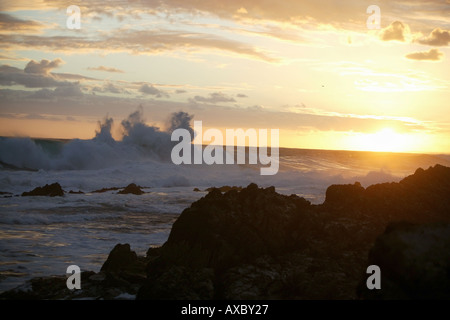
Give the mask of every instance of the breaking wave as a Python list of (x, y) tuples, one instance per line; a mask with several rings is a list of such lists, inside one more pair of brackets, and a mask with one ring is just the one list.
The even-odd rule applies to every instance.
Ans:
[(83, 140), (75, 139), (67, 142), (44, 140), (37, 140), (29, 138), (0, 138), (0, 160), (3, 165), (8, 165), (14, 168), (29, 169), (62, 170), (98, 169), (137, 160), (150, 159), (164, 162), (170, 160), (170, 153), (175, 142), (171, 142), (171, 134), (175, 129), (182, 128), (189, 130), (193, 137), (193, 129), (189, 126), (192, 116), (184, 112), (177, 112), (172, 114), (169, 121), (167, 130), (163, 131), (156, 127), (147, 125), (144, 121), (142, 107), (120, 123), (123, 134), (122, 139), (118, 141), (113, 138), (111, 133), (113, 125), (113, 119), (107, 117), (101, 122), (94, 138), (90, 140)]

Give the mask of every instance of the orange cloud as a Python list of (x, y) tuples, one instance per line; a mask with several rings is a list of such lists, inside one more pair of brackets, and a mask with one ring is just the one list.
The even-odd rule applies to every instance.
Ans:
[(210, 52), (214, 50), (231, 53), (253, 59), (274, 63), (278, 62), (279, 59), (272, 57), (252, 46), (245, 43), (213, 35), (192, 32), (190, 33), (179, 31), (154, 31), (128, 30), (128, 31), (108, 36), (103, 39), (93, 40), (87, 38), (72, 36), (46, 36), (18, 35), (0, 35), (0, 48), (13, 49), (36, 49), (56, 51), (66, 51), (71, 53), (78, 52), (86, 52), (100, 50), (106, 50), (109, 52), (127, 52), (133, 54), (158, 54), (162, 52), (180, 50), (192, 51), (197, 50), (206, 50)]
[(9, 14), (3, 13), (0, 12), (0, 32), (3, 33), (7, 32), (24, 33), (35, 33), (41, 31), (45, 26), (41, 23), (36, 21), (28, 20), (23, 20), (15, 17)]
[(96, 71), (101, 71), (115, 73), (124, 73), (124, 71), (116, 68), (110, 67), (101, 66), (97, 67), (88, 67), (87, 70)]
[(450, 41), (450, 31), (446, 30), (443, 30), (439, 28), (435, 28), (430, 34), (428, 37), (418, 40), (419, 43), (427, 45), (436, 46), (445, 46), (449, 45)]
[(401, 23), (403, 22), (397, 21), (393, 21), (389, 26), (382, 30), (382, 31), (380, 35), (380, 39), (384, 41), (391, 41), (393, 40), (405, 42), (405, 33), (409, 33), (409, 29), (408, 25)]

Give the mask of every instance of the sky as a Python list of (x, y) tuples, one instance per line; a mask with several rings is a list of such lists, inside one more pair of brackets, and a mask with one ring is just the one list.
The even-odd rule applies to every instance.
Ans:
[[(99, 121), (108, 116), (115, 120), (114, 137), (121, 139), (120, 121), (141, 107), (147, 123), (164, 129), (172, 112), (183, 111), (193, 115), (193, 121), (202, 121), (204, 129), (279, 129), (279, 146), (298, 148), (408, 152), (450, 153), (450, 0), (389, 1), (385, 0), (314, 1), (264, 0), (217, 1), (213, 0), (85, 1), (2, 1), (0, 5), (0, 136), (27, 136), (44, 138), (89, 139), (95, 136)], [(67, 9), (72, 4), (80, 8), (80, 26), (76, 28), (76, 12)], [(376, 10), (367, 10), (374, 5), (379, 9), (379, 17)]]

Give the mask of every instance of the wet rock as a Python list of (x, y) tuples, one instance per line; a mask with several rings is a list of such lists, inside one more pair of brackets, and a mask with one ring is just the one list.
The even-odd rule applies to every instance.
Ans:
[(117, 193), (120, 194), (130, 194), (141, 195), (145, 193), (141, 190), (141, 187), (136, 185), (137, 184), (132, 183), (127, 186), (127, 187)]
[(116, 191), (122, 189), (118, 187), (112, 187), (110, 188), (104, 188), (93, 191), (90, 193), (104, 193), (110, 191)]
[(70, 189), (69, 194), (84, 194), (84, 192), (80, 191), (82, 190), (76, 191), (71, 190)]
[(22, 196), (50, 196), (48, 197), (62, 196), (64, 195), (64, 191), (61, 187), (59, 183), (54, 183), (50, 185), (46, 184), (46, 185), (42, 187), (38, 187), (29, 192), (26, 192), (22, 193)]

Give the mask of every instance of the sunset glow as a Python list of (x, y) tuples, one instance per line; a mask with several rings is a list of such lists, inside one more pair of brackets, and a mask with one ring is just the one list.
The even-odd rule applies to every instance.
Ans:
[(80, 12), (80, 29), (71, 26), (73, 16), (67, 13), (67, 1), (31, 1), (2, 1), (0, 8), (0, 136), (21, 136), (88, 139), (94, 137), (98, 121), (108, 115), (116, 121), (112, 132), (120, 139), (120, 122), (141, 105), (148, 124), (164, 128), (171, 112), (183, 110), (213, 128), (254, 128), (279, 129), (281, 147), (410, 152), (450, 153), (450, 115), (448, 102), (450, 95), (449, 56), (450, 4), (446, 1), (377, 1), (381, 16), (379, 22), (365, 10), (374, 3), (370, 1), (326, 1), (320, 5), (307, 1), (175, 1), (77, 1)]

